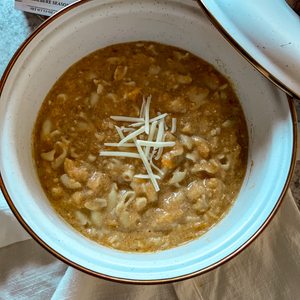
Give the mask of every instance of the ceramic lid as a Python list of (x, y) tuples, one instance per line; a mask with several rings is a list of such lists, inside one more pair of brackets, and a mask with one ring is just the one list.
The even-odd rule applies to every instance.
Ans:
[(293, 97), (300, 99), (300, 18), (284, 0), (253, 0), (249, 1), (231, 0), (197, 0), (199, 4), (209, 18), (215, 26), (232, 45), (258, 70), (266, 77), (288, 94)]

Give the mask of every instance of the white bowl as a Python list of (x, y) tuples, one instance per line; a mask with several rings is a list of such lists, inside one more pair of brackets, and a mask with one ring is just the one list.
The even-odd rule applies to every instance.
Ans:
[[(49, 19), (29, 37), (16, 53), (5, 72), (0, 85), (1, 98), (0, 105), (1, 146), (0, 150), (1, 186), (8, 203), (21, 223), (36, 240), (48, 250), (62, 260), (79, 269), (93, 275), (124, 282), (156, 283), (183, 279), (203, 273), (223, 263), (237, 254), (248, 245), (265, 227), (277, 210), (286, 192), (291, 179), (296, 157), (296, 118), (292, 101), (276, 88), (249, 64), (231, 47), (206, 18), (194, 1), (181, 1), (171, 0), (164, 2), (149, 0), (129, 1), (105, 0), (107, 1), (83, 1), (70, 6)], [(215, 227), (199, 239), (180, 247), (162, 252), (147, 254), (138, 254), (126, 253), (103, 247), (83, 237), (58, 216), (48, 201), (38, 181), (32, 156), (32, 143), (31, 136), (34, 123), (42, 102), (51, 87), (67, 68), (89, 53), (111, 44), (139, 40), (150, 40), (168, 44), (183, 48), (199, 56), (212, 64), (232, 81), (244, 109), (250, 137), (249, 162), (246, 177), (239, 196), (228, 215)]]

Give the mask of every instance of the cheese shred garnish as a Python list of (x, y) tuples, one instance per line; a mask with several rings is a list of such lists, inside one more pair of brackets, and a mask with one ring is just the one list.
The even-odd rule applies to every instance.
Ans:
[(137, 140), (138, 143), (142, 146), (148, 146), (158, 148), (167, 147), (171, 147), (175, 145), (175, 142), (156, 142), (140, 140)]
[(101, 153), (100, 151), (100, 156), (114, 156), (134, 158), (139, 158), (140, 160), (141, 156), (137, 153), (128, 152), (116, 151), (102, 151)]
[(145, 131), (145, 126), (144, 126), (139, 129), (131, 133), (125, 137), (120, 141), (118, 145), (119, 145), (119, 147), (127, 141), (134, 138), (139, 135)]
[(136, 138), (134, 138), (134, 141), (138, 150), (139, 153), (144, 164), (148, 174), (153, 184), (156, 191), (157, 193), (160, 190), (158, 185), (151, 168), (150, 164), (143, 151), (141, 147), (137, 142)]
[[(160, 158), (162, 154), (163, 150), (163, 149), (161, 146), (158, 151), (156, 158), (155, 156), (155, 160), (161, 159)], [(166, 143), (164, 142), (166, 134), (165, 136), (165, 133), (162, 139), (162, 142), (159, 143)], [(174, 144), (171, 145), (174, 146), (175, 142)]]
[[(156, 130), (157, 122), (158, 121), (154, 121), (151, 125), (150, 132), (148, 136), (148, 141), (152, 141)], [(145, 154), (147, 158), (149, 157), (150, 147), (151, 146), (146, 146), (145, 150)]]
[(150, 95), (147, 99), (147, 101), (145, 107), (145, 130), (146, 134), (150, 135), (149, 134), (149, 111), (150, 107), (151, 97)]
[(172, 118), (172, 127), (170, 132), (172, 133), (172, 134), (176, 132), (176, 127), (177, 119), (176, 118)]
[[(104, 143), (105, 146), (115, 147), (119, 147), (119, 143)], [(136, 147), (134, 143), (124, 143), (123, 142), (122, 147)]]
[[(116, 129), (120, 137), (120, 143), (104, 143), (105, 146), (112, 147), (131, 147), (136, 148), (138, 153), (119, 151), (101, 151), (99, 156), (111, 156), (135, 158), (141, 159), (147, 171), (147, 174), (138, 174), (133, 177), (137, 178), (150, 179), (157, 193), (160, 189), (156, 180), (162, 177), (153, 173), (152, 168), (163, 176), (164, 172), (154, 165), (152, 160), (155, 154), (156, 155), (155, 160), (158, 160), (162, 155), (164, 147), (173, 147), (176, 142), (165, 142), (165, 132), (168, 128), (165, 121), (165, 117), (169, 114), (166, 113), (162, 114), (158, 112), (158, 116), (150, 119), (150, 111), (151, 95), (145, 101), (144, 97), (140, 113), (140, 117), (138, 118), (122, 116), (111, 116), (110, 118), (116, 121), (129, 122), (133, 123), (128, 125), (129, 127), (122, 126), (122, 127), (115, 126)], [(172, 124), (171, 133), (176, 132), (176, 118), (172, 118)], [(144, 133), (148, 135), (147, 139), (144, 140)], [(140, 127), (136, 131), (134, 127)], [(152, 147), (152, 152), (150, 156), (150, 150)], [(127, 142), (131, 140), (134, 142)], [(140, 139), (137, 139), (138, 135)], [(124, 133), (127, 134), (125, 137)]]
[(155, 155), (156, 151), (157, 150), (153, 150), (153, 151), (152, 153), (149, 162), (150, 160), (150, 165), (157, 171), (162, 175), (164, 175), (164, 172), (161, 170), (156, 166), (154, 164), (152, 160), (154, 155)]
[[(150, 176), (147, 174), (136, 174), (138, 175), (134, 175), (134, 177), (142, 179), (150, 179)], [(154, 175), (154, 178), (157, 179), (161, 179), (160, 176), (156, 175)]]
[(117, 126), (115, 126), (116, 129), (121, 139), (124, 139), (125, 138), (123, 133), (121, 129), (122, 128), (120, 128)]
[(117, 121), (133, 122), (140, 122), (145, 120), (141, 118), (137, 118), (122, 116), (111, 116), (110, 118)]

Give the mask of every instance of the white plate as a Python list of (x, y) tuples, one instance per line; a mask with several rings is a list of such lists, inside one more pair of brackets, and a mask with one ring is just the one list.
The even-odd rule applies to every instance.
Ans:
[(290, 7), (284, 0), (197, 0), (204, 11), (216, 27), (233, 46), (255, 67), (266, 77), (291, 96), (300, 99), (300, 18)]

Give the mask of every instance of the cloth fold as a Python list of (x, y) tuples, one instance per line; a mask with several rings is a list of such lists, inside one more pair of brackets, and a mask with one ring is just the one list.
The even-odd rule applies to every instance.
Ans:
[(225, 264), (203, 275), (171, 284), (151, 285), (138, 285), (122, 284), (104, 280), (89, 275), (68, 266), (51, 255), (31, 238), (13, 216), (2, 195), (0, 197), (0, 233), (2, 249), (0, 247), (0, 299), (31, 299), (60, 300), (65, 299), (80, 300), (84, 299), (91, 300), (107, 299), (114, 300), (149, 300), (176, 299), (183, 300), (190, 299), (194, 300), (219, 299), (225, 300), (246, 299), (262, 299), (266, 300), (299, 299), (300, 289), (300, 215), (290, 191), (289, 190), (278, 212), (265, 230), (254, 242), (238, 255)]
[(127, 299), (134, 300), (156, 300), (177, 299), (176, 293), (172, 284), (152, 285), (142, 285), (122, 284), (104, 280), (93, 277), (72, 268), (69, 268), (51, 299), (51, 300), (72, 299), (84, 299), (95, 300), (102, 299), (123, 300)]
[(5, 200), (3, 196), (1, 190), (0, 192), (0, 229), (1, 227), (0, 234), (0, 248), (8, 245), (13, 243), (29, 239), (31, 238), (30, 236), (22, 227), (17, 221), (16, 223), (16, 219), (12, 213)]

